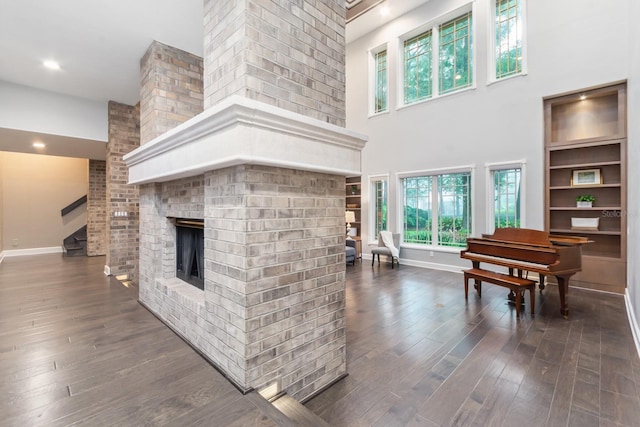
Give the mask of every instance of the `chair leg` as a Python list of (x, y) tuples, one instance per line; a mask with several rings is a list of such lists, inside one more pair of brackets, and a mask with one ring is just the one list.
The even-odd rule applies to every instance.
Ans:
[(391, 256), (392, 260), (392, 269), (394, 269), (394, 258), (395, 257)]
[(372, 254), (372, 267), (374, 266), (375, 258), (375, 254)]

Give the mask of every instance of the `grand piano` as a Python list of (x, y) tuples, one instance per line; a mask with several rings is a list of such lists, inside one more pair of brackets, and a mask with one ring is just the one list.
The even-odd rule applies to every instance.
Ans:
[(480, 263), (485, 263), (507, 267), (511, 276), (516, 272), (519, 278), (526, 272), (534, 272), (540, 274), (540, 289), (544, 289), (544, 277), (548, 275), (555, 276), (558, 284), (561, 315), (567, 318), (569, 313), (567, 301), (568, 286), (570, 277), (577, 272), (581, 271), (581, 246), (590, 241), (586, 238), (574, 236), (552, 235), (545, 231), (529, 229), (513, 228), (498, 228), (492, 235), (483, 234), (481, 238), (467, 238), (467, 249), (461, 252), (461, 258), (472, 260), (473, 269), (480, 269)]

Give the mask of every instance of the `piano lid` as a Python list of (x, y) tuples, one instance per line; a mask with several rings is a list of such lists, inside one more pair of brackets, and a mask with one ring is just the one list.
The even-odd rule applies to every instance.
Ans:
[(483, 234), (482, 238), (496, 241), (509, 242), (524, 243), (528, 245), (548, 247), (556, 245), (570, 246), (583, 244), (591, 242), (585, 237), (577, 236), (551, 235), (548, 231), (522, 228), (497, 228), (493, 234)]

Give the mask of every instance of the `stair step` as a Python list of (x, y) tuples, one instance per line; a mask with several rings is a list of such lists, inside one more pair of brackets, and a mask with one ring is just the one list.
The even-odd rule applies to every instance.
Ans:
[(74, 239), (76, 241), (80, 241), (85, 242), (87, 241), (87, 237), (85, 236), (75, 236)]
[(253, 391), (245, 396), (253, 402), (256, 407), (273, 422), (280, 427), (330, 427), (330, 425), (318, 416), (296, 400), (285, 394), (271, 402), (265, 398), (256, 391)]
[(276, 407), (276, 408), (299, 426), (318, 427), (330, 427), (330, 425), (321, 418), (306, 407), (288, 395), (284, 395), (271, 403)]

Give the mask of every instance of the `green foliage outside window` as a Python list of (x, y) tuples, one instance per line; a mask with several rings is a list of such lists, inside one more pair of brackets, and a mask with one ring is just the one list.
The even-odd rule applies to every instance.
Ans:
[(522, 72), (522, 22), (520, 8), (520, 0), (496, 0), (495, 23), (496, 51), (496, 78), (498, 79), (516, 74)]
[(428, 31), (404, 42), (404, 103), (407, 104), (431, 97), (432, 93), (432, 32)]
[[(403, 242), (410, 243), (432, 245), (462, 247), (466, 245), (466, 239), (471, 233), (470, 177), (469, 173), (451, 174), (410, 178), (403, 179), (404, 195), (404, 228)], [(432, 214), (435, 207), (437, 215)]]
[(521, 168), (514, 168), (512, 169), (496, 170), (493, 172), (494, 180), (494, 224), (495, 228), (520, 227), (520, 190)]
[(447, 93), (461, 88), (470, 86), (472, 84), (471, 49), (471, 12), (460, 17), (441, 25), (439, 30), (440, 36), (440, 55), (439, 59), (440, 71), (439, 79), (440, 87), (440, 93)]
[(375, 54), (375, 65), (376, 69), (375, 80), (375, 101), (374, 112), (376, 113), (388, 110), (387, 109), (387, 51), (385, 50)]
[(374, 236), (378, 236), (380, 231), (387, 230), (387, 180), (379, 180), (373, 182), (373, 199), (374, 221)]

